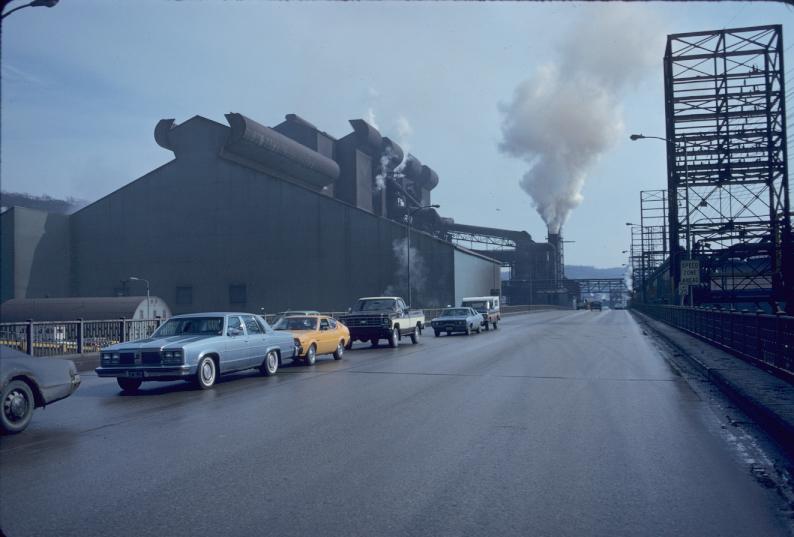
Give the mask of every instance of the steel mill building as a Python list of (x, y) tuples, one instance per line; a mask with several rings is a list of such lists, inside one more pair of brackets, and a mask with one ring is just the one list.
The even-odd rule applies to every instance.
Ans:
[(357, 297), (386, 294), (408, 296), (407, 262), (409, 257), (413, 307), (431, 307), (457, 303), (461, 297), (499, 293), (501, 261), (453, 243), (444, 231), (445, 221), (431, 208), (413, 213), (409, 254), (407, 216), (417, 208), (431, 204), (431, 193), (439, 181), (437, 173), (414, 157), (404, 158), (402, 148), (361, 119), (350, 121), (353, 131), (338, 140), (295, 115), (287, 115), (285, 121), (270, 129), (238, 113), (230, 113), (227, 126), (197, 115), (181, 124), (161, 119), (155, 129), (155, 142), (175, 155), (173, 160), (69, 216), (16, 207), (9, 208), (0, 217), (2, 236), (2, 298), (89, 297), (140, 295), (145, 292), (144, 281), (130, 281), (131, 275), (150, 281), (150, 292), (168, 302), (174, 314), (206, 310), (279, 311), (294, 307), (336, 311), (347, 308)]

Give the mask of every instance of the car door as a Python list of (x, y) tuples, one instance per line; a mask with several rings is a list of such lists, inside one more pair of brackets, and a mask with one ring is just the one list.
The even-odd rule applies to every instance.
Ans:
[(332, 335), (333, 348), (331, 352), (335, 351), (337, 345), (339, 341), (346, 340), (345, 333), (341, 327), (344, 326), (335, 319), (329, 317), (330, 331), (331, 337)]
[(241, 318), (235, 315), (227, 317), (226, 342), (226, 353), (221, 358), (220, 368), (222, 372), (232, 371), (244, 368), (248, 355), (248, 337)]
[(327, 354), (333, 352), (336, 347), (336, 342), (335, 333), (331, 329), (330, 323), (328, 317), (321, 317), (319, 323), (318, 346), (317, 354)]
[(249, 367), (256, 367), (263, 363), (266, 352), (267, 337), (264, 330), (254, 318), (253, 315), (243, 315), (242, 319), (248, 335), (248, 341), (246, 365)]
[(399, 322), (400, 322), (401, 332), (405, 333), (409, 328), (411, 321), (409, 314), (408, 308), (403, 300), (401, 298), (396, 300), (398, 311), (402, 311)]

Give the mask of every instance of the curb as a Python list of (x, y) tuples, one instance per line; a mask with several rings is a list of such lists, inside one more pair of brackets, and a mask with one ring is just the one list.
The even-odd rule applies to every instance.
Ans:
[[(763, 370), (678, 329), (663, 323), (633, 309), (630, 313), (674, 348), (743, 411), (758, 423), (763, 430), (778, 442), (787, 454), (794, 459), (794, 386)], [(705, 348), (714, 355), (712, 359), (708, 359), (704, 350), (700, 359), (685, 343), (676, 340), (687, 339)]]

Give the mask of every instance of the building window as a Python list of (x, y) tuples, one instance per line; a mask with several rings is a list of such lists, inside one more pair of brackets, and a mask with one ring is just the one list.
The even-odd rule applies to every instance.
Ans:
[(230, 304), (245, 304), (247, 301), (246, 284), (233, 284), (229, 286), (229, 300)]
[(191, 305), (193, 302), (193, 291), (192, 286), (176, 286), (176, 305)]

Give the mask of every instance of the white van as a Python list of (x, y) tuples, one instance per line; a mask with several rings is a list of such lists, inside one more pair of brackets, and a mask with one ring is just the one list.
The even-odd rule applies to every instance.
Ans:
[(489, 330), (491, 326), (497, 330), (497, 323), (501, 320), (500, 301), (500, 297), (496, 296), (484, 296), (482, 297), (471, 297), (463, 298), (461, 302), (461, 307), (471, 307), (483, 315), (483, 325), (486, 330)]

